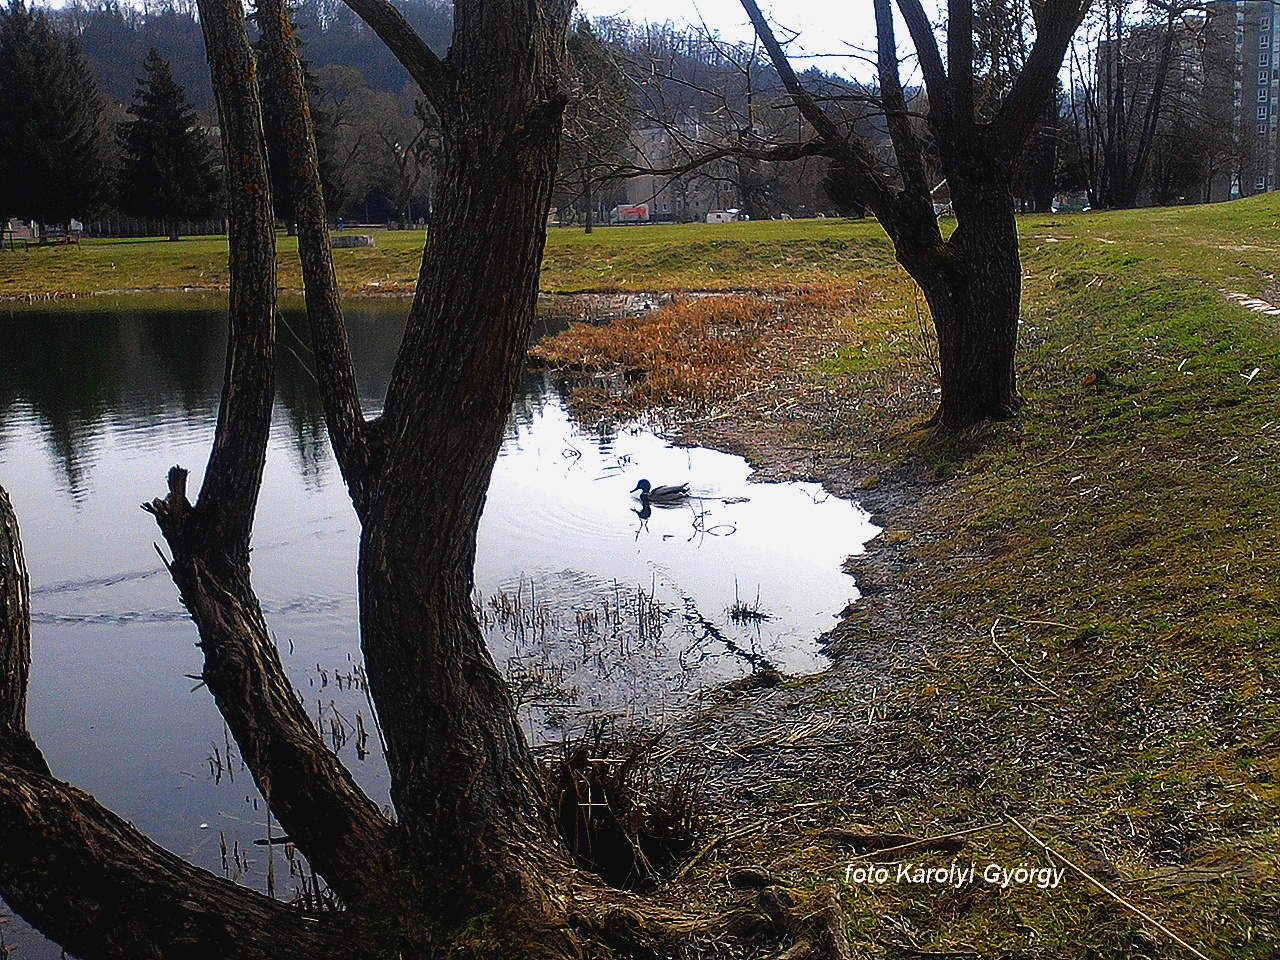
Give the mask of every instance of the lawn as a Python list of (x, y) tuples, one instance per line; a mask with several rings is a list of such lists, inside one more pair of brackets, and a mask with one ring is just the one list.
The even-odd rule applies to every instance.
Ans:
[[(893, 261), (888, 239), (874, 222), (826, 220), (714, 225), (699, 224), (601, 228), (588, 236), (581, 229), (555, 228), (549, 230), (542, 284), (548, 292), (684, 290), (774, 289), (847, 278), (867, 269), (880, 269)], [(13, 299), (79, 296), (95, 292), (217, 290), (226, 286), (226, 238), (185, 238), (175, 243), (162, 238), (86, 240), (80, 245), (0, 252), (0, 297)], [(335, 250), (334, 257), (340, 284), (349, 295), (411, 294), (419, 270), (424, 236), (420, 230), (394, 231), (374, 230), (376, 247)], [(281, 287), (289, 292), (301, 290), (296, 238), (279, 236)]]

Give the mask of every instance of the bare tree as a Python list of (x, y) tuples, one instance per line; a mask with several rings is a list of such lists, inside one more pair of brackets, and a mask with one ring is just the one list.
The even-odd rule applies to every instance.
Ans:
[(559, 167), (557, 173), (557, 194), (567, 207), (582, 213), (586, 233), (592, 232), (599, 183), (617, 163), (628, 140), (632, 119), (626, 79), (607, 49), (585, 20), (579, 20), (569, 35), (566, 62), (568, 76), (569, 100), (565, 113)]
[(1088, 0), (1046, 0), (1031, 5), (1035, 41), (1003, 97), (984, 100), (977, 82), (974, 0), (948, 0), (945, 59), (920, 0), (898, 0), (921, 70), (927, 103), (925, 118), (937, 168), (946, 180), (958, 226), (945, 240), (934, 214), (928, 145), (913, 120), (919, 103), (909, 104), (903, 84), (891, 0), (874, 0), (880, 97), (896, 160), (896, 170), (886, 167), (865, 142), (841, 124), (800, 80), (755, 0), (741, 0), (789, 94), (815, 132), (809, 149), (835, 160), (832, 171), (844, 179), (839, 192), (873, 212), (894, 243), (897, 258), (919, 284), (930, 309), (938, 336), (942, 396), (937, 418), (947, 428), (960, 428), (979, 421), (1010, 419), (1019, 407), (1014, 360), (1021, 293), (1021, 269), (1012, 194), (1015, 164), (1041, 119), (1057, 85), (1057, 74), (1069, 42), (1086, 11)]
[(725, 916), (691, 922), (609, 887), (578, 869), (557, 836), (542, 777), (516, 721), (513, 699), (484, 646), (471, 600), (477, 527), (532, 323), (563, 108), (561, 57), (569, 16), (568, 0), (461, 0), (456, 7), (454, 40), (447, 59), (434, 55), (389, 0), (347, 0), (404, 63), (441, 119), (436, 207), (416, 294), (381, 416), (368, 421), (362, 412), (337, 293), (304, 75), (283, 0), (260, 0), (258, 15), (284, 130), (317, 373), (329, 436), (361, 526), (359, 580), (362, 649), (385, 743), (395, 818), (377, 809), (321, 739), (287, 680), (251, 583), (249, 547), (266, 452), (274, 394), (275, 238), (255, 64), (240, 0), (199, 0), (228, 167), (231, 282), (228, 354), (214, 443), (197, 499), (187, 499), (187, 470), (171, 468), (166, 495), (149, 503), (171, 553), (169, 571), (198, 630), (204, 658), (203, 677), (273, 815), (338, 897), (342, 909), (310, 914), (210, 875), (158, 847), (83, 793), (53, 778), (25, 727), (25, 697), (29, 659), (29, 591), (13, 511), (0, 492), (0, 893), (26, 920), (82, 958), (221, 958), (500, 957), (677, 956), (693, 940), (764, 940), (797, 956), (846, 956), (837, 907), (805, 922), (776, 888)]
[[(1168, 195), (1170, 138), (1177, 140), (1213, 110), (1222, 110), (1209, 89), (1223, 69), (1205, 60), (1206, 48), (1223, 14), (1212, 5), (1192, 0), (1149, 0), (1136, 19), (1133, 5), (1117, 0), (1106, 0), (1088, 34), (1072, 52), (1071, 114), (1078, 163), (1088, 177), (1091, 203), (1097, 207), (1124, 208), (1136, 206), (1148, 186), (1157, 197)], [(1151, 183), (1148, 178), (1153, 163), (1160, 164)], [(1213, 157), (1205, 157), (1199, 166), (1210, 167)], [(1221, 145), (1203, 147), (1221, 155)]]

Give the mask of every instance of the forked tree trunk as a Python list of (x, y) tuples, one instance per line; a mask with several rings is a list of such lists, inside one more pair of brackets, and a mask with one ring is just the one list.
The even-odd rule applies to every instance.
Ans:
[[(938, 333), (941, 397), (937, 418), (945, 428), (959, 429), (981, 421), (1010, 419), (1018, 408), (1014, 362), (1021, 288), (1021, 271), (1010, 172), (1042, 118), (1050, 114), (1062, 58), (1087, 9), (1089, 0), (1044, 0), (1035, 18), (1036, 38), (1024, 66), (992, 114), (980, 116), (975, 73), (975, 4), (970, 0), (948, 0), (945, 58), (933, 25), (920, 0), (897, 0), (897, 11), (909, 31), (928, 98), (927, 119), (937, 163), (927, 165), (925, 145), (918, 131), (918, 106), (908, 104), (901, 75), (893, 0), (873, 0), (877, 37), (879, 96), (898, 169), (889, 172), (869, 144), (841, 127), (800, 80), (755, 0), (740, 0), (792, 100), (813, 129), (816, 146), (834, 162), (827, 176), (838, 194), (872, 209), (893, 242), (898, 259), (922, 288)], [(932, 197), (937, 169), (945, 176), (958, 226), (945, 241), (933, 213)]]

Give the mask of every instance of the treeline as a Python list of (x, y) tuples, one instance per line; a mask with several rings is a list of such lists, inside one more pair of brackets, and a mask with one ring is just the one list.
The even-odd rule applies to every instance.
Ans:
[[(603, 217), (614, 204), (649, 194), (609, 174), (629, 165), (671, 167), (728, 142), (752, 148), (805, 133), (766, 57), (747, 46), (727, 44), (701, 30), (607, 19), (578, 27), (571, 38), (572, 94), (555, 205), (565, 220), (583, 219), (590, 205)], [(331, 216), (365, 222), (429, 220), (436, 121), (405, 71), (372, 32), (339, 0), (304, 0), (292, 8), (312, 82), (313, 107)], [(194, 3), (183, 0), (152, 0), (139, 8), (112, 1), (91, 5), (81, 1), (47, 13), (61, 34), (76, 41), (99, 89), (108, 133), (131, 117), (126, 113), (150, 49), (172, 65), (173, 79), (184, 89), (206, 130), (216, 123)], [(688, 176), (662, 179), (663, 190), (702, 191), (757, 217), (840, 211), (821, 188), (827, 165), (820, 160), (797, 164), (768, 164), (741, 158), (709, 165)], [(442, 0), (401, 0), (400, 9), (439, 54), (447, 51), (452, 29), (452, 6)], [(670, 149), (654, 156), (645, 129), (671, 128)], [(813, 74), (805, 79), (833, 92), (851, 93), (853, 86), (836, 77)], [(119, 149), (114, 136), (104, 136), (108, 167), (120, 164)], [(283, 222), (290, 218), (289, 204), (281, 183), (276, 209)]]
[[(150, 0), (141, 7), (110, 1), (33, 12), (15, 0), (3, 11), (9, 53), (0, 58), (0, 175), (0, 214), (48, 221), (131, 216), (171, 233), (178, 222), (218, 216), (215, 118), (196, 7), (191, 0)], [(812, 137), (762, 50), (751, 44), (730, 44), (704, 30), (607, 18), (577, 25), (570, 39), (570, 98), (554, 206), (563, 222), (599, 221), (617, 204), (649, 203), (655, 219), (700, 219), (711, 208), (737, 207), (753, 218), (860, 212), (824, 158), (771, 163), (769, 153)], [(1207, 197), (1230, 163), (1231, 122), (1203, 105), (1222, 102), (1189, 85), (1213, 74), (1199, 65), (1214, 44), (1187, 40), (1212, 19), (1193, 14), (1132, 29), (1108, 16), (1072, 57), (1074, 79), (1050, 111), (1021, 163), (1017, 190), (1024, 209), (1046, 209), (1063, 190), (1085, 191), (1095, 206)], [(293, 10), (308, 68), (329, 213), (352, 222), (429, 221), (437, 121), (402, 66), (341, 0), (302, 0)], [(802, 80), (846, 128), (855, 128), (889, 167), (894, 163), (875, 88), (810, 68)], [(1027, 22), (975, 22), (975, 36), (988, 64), (982, 86), (995, 100), (1025, 54)], [(399, 0), (400, 9), (438, 53), (448, 50), (453, 8), (443, 0)], [(927, 102), (917, 88), (906, 92), (928, 153)], [(1106, 48), (1119, 52), (1123, 36), (1128, 73), (1113, 82)], [(276, 183), (277, 214), (286, 226), (293, 219), (284, 182)], [(44, 51), (33, 60), (14, 53), (25, 42)], [(946, 187), (937, 176), (939, 207), (946, 206)], [(1187, 121), (1198, 104), (1205, 122)], [(721, 154), (713, 163), (696, 163), (713, 151)], [(1121, 9), (1108, 0), (1103, 13)]]
[[(219, 230), (223, 197), (217, 167), (216, 116), (195, 4), (172, 0), (136, 8), (113, 2), (90, 6), (80, 2), (54, 11), (13, 0), (0, 14), (0, 215), (54, 226), (76, 218), (110, 230), (176, 233), (179, 224), (207, 220), (206, 228)], [(329, 210), (335, 218), (381, 222), (428, 219), (434, 123), (413, 83), (380, 41), (343, 5), (316, 0), (295, 11), (307, 61)], [(419, 0), (401, 7), (426, 39), (444, 52), (451, 30), (451, 8), (434, 0)], [(273, 163), (274, 199), (281, 222), (291, 225), (292, 207), (280, 166)], [(282, 157), (271, 116), (266, 123), (272, 154)]]

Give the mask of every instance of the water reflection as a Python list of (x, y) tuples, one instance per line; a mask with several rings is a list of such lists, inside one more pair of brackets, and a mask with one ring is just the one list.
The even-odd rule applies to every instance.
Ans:
[[(19, 513), (31, 576), (34, 628), (29, 724), (56, 774), (86, 789), (162, 844), (198, 864), (258, 887), (265, 882), (265, 812), (207, 693), (182, 678), (200, 673), (196, 636), (154, 551), (155, 525), (136, 505), (161, 492), (166, 469), (174, 462), (192, 468), (191, 489), (197, 489), (213, 432), (226, 336), (224, 313), (213, 303), (179, 312), (126, 305), (0, 316), (0, 476)], [(521, 704), (521, 720), (534, 740), (555, 740), (596, 711), (660, 723), (691, 706), (706, 687), (768, 663), (793, 673), (818, 669), (823, 661), (814, 639), (856, 592), (839, 564), (876, 530), (856, 507), (806, 484), (749, 484), (745, 461), (709, 450), (674, 448), (641, 426), (590, 432), (569, 418), (560, 385), (548, 374), (526, 370), (491, 485), (480, 534), (475, 600), (489, 643)], [(359, 658), (355, 580), (358, 526), (329, 451), (302, 313), (286, 309), (282, 323), (277, 405), (253, 545), (254, 580), (291, 679), (320, 729), (372, 797), (387, 803), (387, 783)], [(405, 305), (367, 302), (349, 309), (350, 342), (367, 411), (375, 412), (390, 378)], [(691, 485), (692, 498), (677, 508), (647, 511), (629, 492), (642, 475)], [(730, 615), (748, 597), (759, 617)]]

